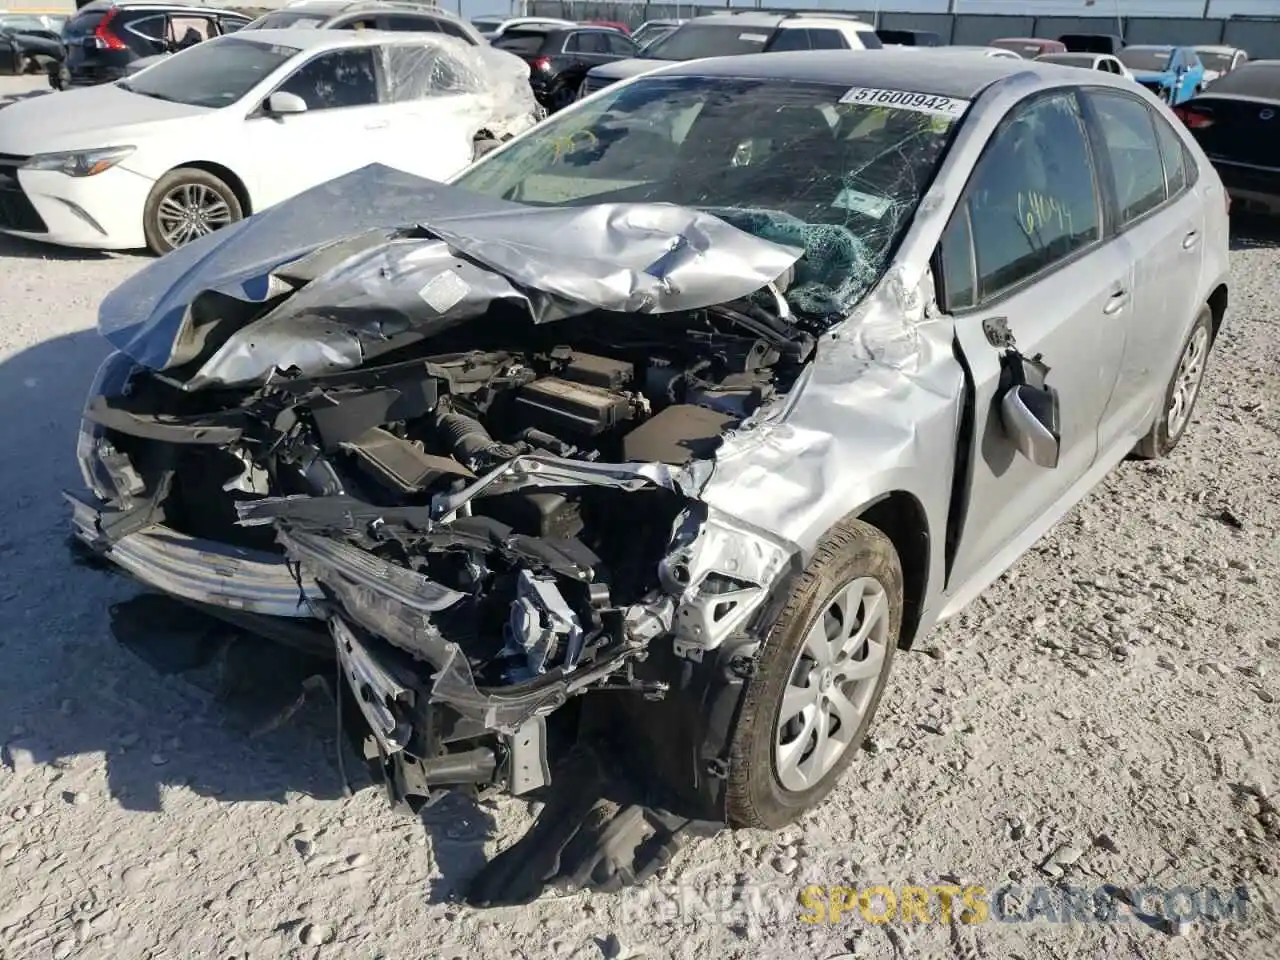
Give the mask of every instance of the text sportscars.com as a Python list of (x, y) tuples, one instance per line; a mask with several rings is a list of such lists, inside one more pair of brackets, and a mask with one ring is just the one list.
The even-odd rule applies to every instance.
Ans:
[(1108, 924), (1175, 922), (1248, 923), (1253, 916), (1253, 900), (1247, 887), (1222, 888), (1191, 885), (1158, 885), (1146, 882), (1075, 885), (1004, 884), (991, 886), (940, 881), (926, 885), (861, 883), (848, 885), (793, 884), (657, 885), (624, 892), (624, 913), (632, 919), (653, 922), (686, 920), (735, 924), (794, 922), (813, 926), (885, 924), (906, 925), (941, 924), (975, 925), (997, 923)]

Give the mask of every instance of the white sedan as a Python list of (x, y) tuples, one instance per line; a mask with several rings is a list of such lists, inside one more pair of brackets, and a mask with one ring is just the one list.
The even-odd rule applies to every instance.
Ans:
[(238, 33), (193, 46), (123, 81), (19, 102), (0, 111), (0, 232), (71, 246), (101, 249), (148, 248), (161, 254), (321, 183), (376, 161), (431, 179), (445, 179), (473, 161), (478, 141), (501, 139), (531, 126), (539, 116), (528, 82), (528, 66), (507, 52), (470, 46), (441, 35), (285, 29)]

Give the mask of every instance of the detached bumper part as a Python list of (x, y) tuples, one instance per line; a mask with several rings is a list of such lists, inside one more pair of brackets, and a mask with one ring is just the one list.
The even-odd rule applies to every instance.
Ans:
[(533, 826), (520, 840), (496, 856), (471, 880), (464, 898), (473, 906), (488, 907), (528, 904), (548, 890), (616, 892), (623, 888), (645, 882), (670, 863), (686, 838), (715, 836), (723, 827), (721, 823), (686, 819), (647, 803), (635, 782), (611, 770), (599, 751), (589, 744), (580, 744), (557, 770), (549, 797)]
[(318, 616), (312, 604), (324, 598), (316, 583), (296, 573), (282, 557), (188, 536), (157, 523), (152, 524), (113, 539), (104, 525), (104, 513), (98, 507), (68, 492), (63, 495), (72, 507), (73, 532), (77, 539), (98, 552), (148, 586), (189, 601), (241, 612), (278, 617), (311, 619)]

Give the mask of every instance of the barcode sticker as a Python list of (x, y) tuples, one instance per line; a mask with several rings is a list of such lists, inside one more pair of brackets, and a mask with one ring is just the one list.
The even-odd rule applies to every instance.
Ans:
[(866, 88), (851, 88), (841, 98), (840, 103), (885, 107), (953, 118), (959, 117), (968, 106), (970, 101), (962, 99), (903, 91)]

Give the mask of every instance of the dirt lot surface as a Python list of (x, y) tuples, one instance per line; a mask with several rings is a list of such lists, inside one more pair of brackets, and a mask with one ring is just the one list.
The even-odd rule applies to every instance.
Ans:
[[(209, 663), (206, 635), (172, 619), (149, 624), (125, 602), (137, 592), (127, 581), (73, 566), (65, 547), (66, 513), (57, 491), (81, 484), (73, 456), (80, 403), (104, 348), (93, 329), (98, 298), (145, 263), (144, 257), (80, 254), (0, 238), (0, 500), (6, 507), (0, 542), (0, 736), (0, 958), (187, 958), (755, 958), (866, 957), (1013, 960), (1273, 958), (1280, 954), (1280, 812), (1280, 311), (1280, 240), (1237, 240), (1231, 306), (1190, 436), (1168, 462), (1124, 465), (963, 616), (899, 659), (868, 750), (830, 801), (783, 834), (729, 833), (691, 847), (661, 881), (616, 897), (577, 895), (524, 908), (479, 912), (450, 903), (451, 891), (529, 822), (526, 803), (440, 804), (419, 821), (392, 816), (375, 788), (344, 797), (336, 768), (332, 704), (311, 693), (291, 715), (307, 671), (284, 653), (243, 641)], [(944, 922), (937, 893), (911, 922), (874, 923), (853, 906), (835, 922), (809, 923), (796, 895), (806, 886), (875, 887), (986, 887), (986, 909)], [(1236, 914), (1200, 919), (1217, 890)], [(1073, 914), (1064, 888), (1080, 888), (1090, 909)], [(865, 904), (874, 919), (888, 904), (876, 893)], [(1108, 884), (1137, 894), (1091, 897)], [(4, 80), (0, 93), (39, 84)], [(1229, 899), (1243, 886), (1251, 902)]]

